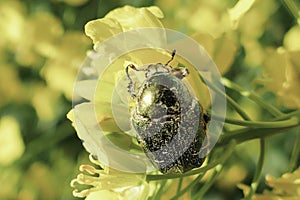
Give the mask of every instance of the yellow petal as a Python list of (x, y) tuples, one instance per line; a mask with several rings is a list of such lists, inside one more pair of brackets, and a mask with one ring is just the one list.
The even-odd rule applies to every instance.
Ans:
[[(96, 84), (97, 86), (97, 81), (95, 80), (84, 80), (76, 83), (76, 88), (74, 90), (74, 94), (78, 94), (79, 96), (91, 101), (94, 101), (95, 90)], [(102, 93), (101, 91), (102, 95), (104, 95), (103, 92)]]
[[(19, 79), (17, 71), (11, 66), (7, 64), (1, 62), (0, 67), (0, 97), (1, 95), (0, 101), (0, 105), (4, 104), (10, 101), (20, 102), (26, 99), (26, 93), (23, 87), (22, 83)], [(9, 87), (7, 87), (7, 86), (9, 82)]]
[(296, 198), (297, 196), (299, 199), (300, 195), (300, 168), (298, 168), (298, 169), (291, 173), (287, 173), (283, 175), (279, 178), (275, 178), (268, 175), (266, 177), (267, 185), (273, 188), (273, 192), (276, 194), (280, 194), (284, 196), (288, 196)]
[(90, 42), (86, 36), (82, 33), (78, 31), (69, 31), (64, 33), (64, 35), (58, 38), (57, 38), (52, 42), (50, 42), (42, 46), (39, 46), (39, 53), (48, 58), (50, 58), (65, 61), (66, 63), (70, 63), (67, 67), (72, 67), (79, 68), (79, 67), (82, 63), (86, 55), (86, 51), (87, 51), (90, 45)]
[(237, 50), (237, 45), (235, 41), (231, 39), (228, 35), (223, 35), (215, 40), (215, 50), (213, 56), (213, 60), (219, 69), (221, 74), (225, 74), (229, 69), (233, 63), (234, 61)]
[(120, 197), (121, 195), (115, 192), (107, 190), (98, 190), (100, 191), (96, 191), (89, 194), (85, 199), (86, 200), (92, 200), (107, 199), (107, 200), (120, 199)]
[(121, 8), (118, 8), (113, 10), (106, 15), (105, 18), (109, 18), (114, 19), (118, 21), (122, 27), (123, 31), (129, 30), (134, 28), (147, 27), (163, 27), (162, 24), (158, 18), (161, 18), (163, 15), (159, 8), (154, 6), (149, 8), (145, 7), (141, 8), (136, 8), (128, 5)]
[(18, 159), (23, 153), (25, 149), (18, 122), (17, 122), (15, 118), (7, 116), (3, 117), (0, 121), (0, 139), (1, 137), (0, 144), (1, 148), (0, 149), (0, 164), (3, 165), (7, 165)]
[[(108, 132), (122, 132), (115, 119), (115, 117), (118, 117), (118, 119), (123, 119), (125, 118), (126, 122), (130, 120), (122, 116), (124, 114), (122, 113), (118, 113), (118, 116), (114, 116), (112, 112), (112, 106), (110, 102), (108, 103), (95, 104), (97, 105), (95, 106), (96, 112), (96, 116), (100, 126), (103, 131)], [(117, 105), (113, 105), (116, 106), (113, 108), (118, 110), (116, 107)], [(121, 121), (123, 120), (119, 120), (117, 121)], [(125, 115), (126, 117), (126, 114)]]
[(164, 15), (162, 11), (159, 7), (155, 6), (153, 6), (145, 8), (147, 9), (154, 15), (158, 18), (163, 18), (164, 16)]
[(44, 50), (50, 48), (55, 41), (62, 36), (63, 32), (63, 28), (58, 18), (50, 14), (45, 12), (41, 12), (34, 15), (30, 18), (26, 20), (26, 24), (24, 25), (24, 29), (22, 33), (22, 40), (18, 43), (18, 47), (16, 53), (16, 59), (20, 64), (30, 66), (35, 66), (41, 64), (42, 59), (38, 53), (42, 54)]
[(271, 91), (278, 95), (281, 104), (285, 105), (286, 107), (294, 109), (300, 107), (300, 81), (298, 77), (299, 76), (298, 72), (299, 68), (297, 69), (293, 64), (293, 60), (291, 60), (289, 56), (289, 52), (285, 51), (285, 50), (281, 48), (276, 51), (271, 51), (267, 53), (266, 58), (264, 62), (264, 66), (265, 70), (263, 83), (266, 88)]
[(205, 48), (207, 52), (212, 58), (219, 70), (221, 74), (225, 74), (229, 69), (234, 61), (235, 56), (237, 51), (237, 44), (229, 34), (226, 34), (214, 39), (213, 37), (208, 34), (205, 34), (199, 33), (194, 35), (193, 36), (193, 40), (194, 39)]
[(150, 7), (140, 8), (136, 8), (129, 6), (123, 6), (125, 7), (115, 9), (109, 12), (104, 18), (95, 20), (88, 22), (85, 26), (85, 31), (86, 35), (92, 39), (95, 46), (114, 35), (122, 32), (136, 28), (145, 27), (163, 27), (163, 26), (159, 19), (163, 17), (163, 14), (159, 8), (154, 6)]
[(0, 14), (1, 18), (0, 23), (0, 33), (1, 31), (0, 43), (4, 42), (9, 44), (14, 49), (18, 48), (17, 47), (18, 42), (19, 42), (24, 39), (23, 35), (23, 31), (25, 19), (24, 15), (25, 11), (24, 7), (21, 3), (20, 1), (11, 0), (9, 1), (1, 1), (0, 6)]
[(252, 6), (255, 1), (256, 0), (239, 0), (234, 7), (228, 10), (232, 24), (232, 27), (235, 28), (236, 28), (238, 24), (240, 19)]
[[(56, 92), (47, 87), (40, 86), (36, 86), (36, 88), (34, 88), (34, 92), (33, 96), (31, 100), (33, 105), (35, 108), (40, 119), (43, 120), (49, 121), (54, 119), (56, 116), (56, 110), (58, 103), (59, 93)], [(46, 107), (44, 106), (47, 105)]]
[(251, 39), (247, 38), (244, 38), (242, 42), (244, 46), (246, 54), (246, 58), (245, 59), (246, 63), (247, 63), (251, 66), (261, 66), (263, 61), (265, 58), (265, 51), (263, 48), (261, 43), (260, 43), (256, 40)]
[(132, 139), (129, 135), (122, 133), (112, 132), (114, 133), (110, 133), (105, 136), (115, 145), (124, 150), (129, 150), (132, 143)]
[(72, 99), (73, 91), (73, 85), (77, 74), (77, 70), (68, 68), (66, 67), (69, 63), (62, 62), (58, 60), (48, 60), (48, 61), (45, 65), (41, 73), (47, 82), (48, 86), (54, 90), (63, 92), (66, 97), (67, 98), (71, 100)]
[(219, 12), (215, 10), (211, 9), (209, 9), (206, 7), (199, 7), (197, 10), (191, 13), (189, 13), (187, 14), (191, 16), (185, 16), (188, 18), (187, 22), (190, 27), (199, 32), (203, 32), (212, 34), (215, 36), (221, 32), (224, 32), (221, 29), (219, 21), (221, 20), (219, 16)]
[(118, 33), (122, 32), (122, 28), (118, 21), (114, 20), (116, 19), (105, 18), (101, 18), (103, 19), (99, 19), (88, 22), (85, 26), (85, 34), (92, 39), (94, 45), (97, 45), (107, 39)]
[(283, 42), (286, 49), (292, 51), (299, 51), (300, 49), (300, 25), (299, 25), (292, 27), (285, 35), (284, 37), (284, 41)]
[(289, 52), (289, 57), (293, 65), (298, 73), (299, 75), (300, 73), (300, 58), (299, 60), (300, 56), (300, 50), (298, 51)]
[(71, 110), (67, 113), (67, 117), (70, 121), (74, 122), (74, 110), (73, 109)]
[(246, 12), (239, 18), (238, 29), (240, 30), (242, 39), (243, 38), (249, 37), (251, 38), (258, 39), (264, 32), (266, 28), (266, 24), (273, 14), (277, 11), (278, 7), (274, 0), (258, 0), (260, 1), (255, 1), (254, 5), (251, 6), (253, 7)]

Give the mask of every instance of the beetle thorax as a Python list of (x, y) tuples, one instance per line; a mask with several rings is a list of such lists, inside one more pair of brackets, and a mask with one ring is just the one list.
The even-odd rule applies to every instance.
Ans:
[(168, 73), (172, 70), (171, 69), (169, 66), (161, 64), (162, 63), (158, 63), (156, 64), (152, 64), (147, 67), (147, 70), (145, 75), (147, 76), (145, 77), (150, 77), (154, 75), (155, 74), (164, 73)]

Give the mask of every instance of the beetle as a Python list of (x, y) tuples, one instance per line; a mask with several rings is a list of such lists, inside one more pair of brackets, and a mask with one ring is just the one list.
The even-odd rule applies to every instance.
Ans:
[[(164, 174), (182, 173), (201, 166), (205, 158), (207, 145), (203, 144), (206, 138), (207, 126), (210, 119), (209, 115), (205, 112), (197, 99), (193, 97), (187, 86), (181, 80), (189, 74), (188, 70), (184, 67), (172, 68), (169, 64), (175, 58), (176, 50), (173, 50), (171, 57), (165, 64), (159, 63), (149, 65), (144, 68), (137, 68), (134, 64), (129, 64), (126, 68), (126, 74), (129, 80), (128, 91), (134, 101), (134, 105), (131, 115), (131, 124), (136, 132), (137, 141), (141, 146), (146, 155), (152, 163), (155, 166)], [(145, 73), (145, 79), (136, 91), (135, 84), (129, 74), (129, 69), (140, 71)]]

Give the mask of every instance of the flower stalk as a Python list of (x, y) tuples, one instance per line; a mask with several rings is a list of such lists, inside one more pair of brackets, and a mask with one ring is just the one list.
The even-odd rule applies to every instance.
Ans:
[(291, 156), (289, 168), (289, 170), (287, 171), (291, 172), (297, 169), (298, 165), (297, 163), (300, 155), (300, 131), (298, 128), (298, 133), (296, 141), (295, 141)]
[(265, 139), (261, 139), (260, 142), (260, 153), (258, 163), (256, 169), (255, 174), (252, 181), (249, 193), (246, 197), (246, 200), (250, 200), (257, 189), (262, 175), (262, 171), (265, 159), (266, 147), (266, 143)]

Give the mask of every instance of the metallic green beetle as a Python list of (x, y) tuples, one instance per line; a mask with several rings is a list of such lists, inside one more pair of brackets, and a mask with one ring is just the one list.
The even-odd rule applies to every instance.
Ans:
[[(137, 69), (132, 63), (126, 67), (126, 73), (129, 80), (128, 91), (135, 101), (134, 107), (131, 116), (131, 123), (136, 132), (138, 142), (151, 162), (164, 174), (173, 173), (182, 173), (201, 166), (206, 156), (204, 141), (206, 137), (206, 130), (210, 117), (204, 111), (196, 98), (193, 97), (187, 87), (181, 80), (189, 74), (187, 68), (172, 68), (169, 64), (174, 58), (177, 51), (173, 50), (171, 59), (165, 64), (158, 63), (149, 65), (144, 69)], [(144, 71), (146, 78), (139, 88), (136, 94), (133, 81), (130, 76), (128, 70), (130, 68), (136, 71)]]

